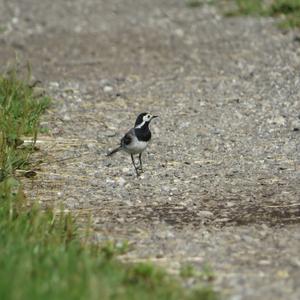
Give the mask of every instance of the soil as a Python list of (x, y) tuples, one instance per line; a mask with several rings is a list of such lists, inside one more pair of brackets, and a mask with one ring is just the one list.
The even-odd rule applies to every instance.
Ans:
[[(216, 275), (212, 284), (227, 299), (300, 299), (300, 163), (300, 57), (299, 30), (279, 31), (275, 19), (242, 17), (226, 18), (212, 5), (189, 8), (184, 1), (164, 0), (143, 1), (131, 0), (125, 1), (75, 0), (71, 1), (1, 0), (0, 5), (0, 67), (2, 71), (17, 58), (23, 68), (28, 60), (31, 64), (34, 78), (42, 81), (44, 89), (54, 98), (51, 108), (43, 119), (42, 126), (49, 129), (49, 134), (40, 136), (34, 160), (43, 159), (43, 163), (36, 167), (37, 176), (31, 179), (24, 178), (27, 195), (33, 199), (39, 199), (44, 206), (64, 207), (74, 213), (79, 221), (91, 218), (95, 241), (116, 240), (129, 242), (133, 249), (121, 259), (128, 261), (150, 260), (165, 267), (171, 272), (178, 272), (181, 266), (189, 263), (201, 271), (208, 263)], [(105, 154), (119, 143), (120, 138), (134, 123), (137, 114), (145, 111), (158, 115), (151, 126), (153, 140), (143, 157), (145, 173), (137, 179), (128, 154), (118, 153), (110, 159)]]

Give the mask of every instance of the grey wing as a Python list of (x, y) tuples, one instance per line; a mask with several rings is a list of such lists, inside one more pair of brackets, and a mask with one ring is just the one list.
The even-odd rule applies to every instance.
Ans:
[(121, 140), (121, 145), (125, 145), (126, 146), (130, 144), (132, 142), (134, 134), (134, 129), (131, 129), (131, 130), (127, 132)]

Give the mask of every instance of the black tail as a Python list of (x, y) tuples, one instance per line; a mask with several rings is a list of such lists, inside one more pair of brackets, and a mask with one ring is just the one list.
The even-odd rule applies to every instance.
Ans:
[(110, 156), (114, 154), (120, 150), (121, 150), (121, 146), (120, 146), (116, 148), (115, 149), (108, 153), (107, 152), (107, 156)]

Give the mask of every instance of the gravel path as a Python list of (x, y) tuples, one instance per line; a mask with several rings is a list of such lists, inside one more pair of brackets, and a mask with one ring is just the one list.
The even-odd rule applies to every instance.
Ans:
[[(106, 1), (94, 0), (58, 1), (48, 0), (8, 1), (0, 0), (0, 69), (17, 54), (20, 61), (30, 60), (36, 78), (43, 81), (45, 87), (55, 99), (53, 106), (43, 121), (43, 126), (51, 128), (51, 136), (40, 137), (40, 151), (35, 155), (49, 162), (41, 165), (37, 178), (26, 182), (27, 194), (38, 197), (44, 205), (63, 205), (77, 214), (78, 219), (92, 215), (95, 238), (100, 241), (109, 238), (128, 241), (135, 246), (123, 259), (133, 261), (149, 259), (165, 266), (171, 271), (178, 271), (179, 266), (188, 262), (201, 270), (207, 262), (211, 265), (216, 277), (213, 283), (228, 299), (300, 299), (300, 200), (300, 92), (299, 85), (300, 55), (299, 32), (280, 33), (273, 19), (223, 18), (215, 7), (205, 5), (200, 8), (189, 9), (183, 1), (165, 0), (145, 1)], [(117, 144), (120, 138), (133, 123), (137, 114), (146, 110), (161, 117), (152, 123), (153, 141), (144, 157), (145, 174), (136, 179), (129, 157), (120, 153), (112, 158), (105, 157), (106, 152)]]

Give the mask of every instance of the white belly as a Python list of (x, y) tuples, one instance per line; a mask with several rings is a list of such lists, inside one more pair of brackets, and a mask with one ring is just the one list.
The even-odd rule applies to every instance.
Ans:
[(131, 154), (138, 154), (144, 151), (148, 144), (148, 142), (144, 141), (138, 141), (136, 137), (134, 137), (131, 143), (125, 147), (124, 148), (125, 151)]

